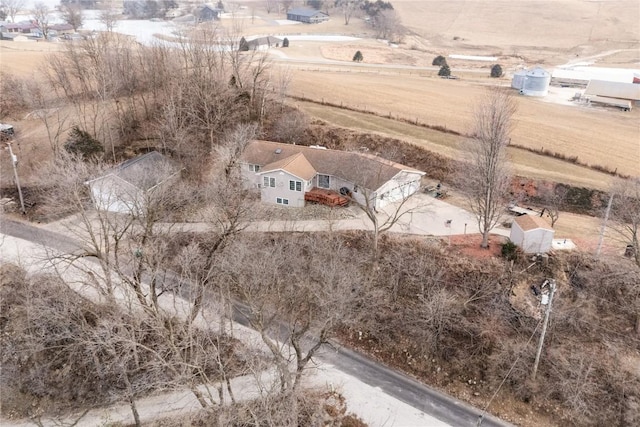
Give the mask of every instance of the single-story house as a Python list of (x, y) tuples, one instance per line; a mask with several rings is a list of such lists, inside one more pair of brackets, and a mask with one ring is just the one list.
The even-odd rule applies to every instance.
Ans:
[(368, 198), (369, 205), (377, 209), (389, 204), (403, 199), (418, 191), (423, 172), (367, 153), (332, 150), (317, 146), (304, 146), (257, 140), (251, 142), (241, 156), (242, 172), (248, 186), (260, 188), (262, 202), (298, 207), (305, 206), (305, 194), (315, 187), (350, 195), (357, 203), (366, 204)]
[(282, 44), (282, 39), (276, 37), (270, 36), (260, 37), (247, 41), (247, 46), (249, 50), (259, 51), (262, 50), (266, 50), (273, 47), (280, 47)]
[(0, 22), (0, 32), (5, 33), (14, 33), (31, 34), (37, 31), (39, 31), (38, 27), (34, 22), (30, 21), (23, 21), (15, 23), (11, 23), (2, 21), (4, 22)]
[(8, 33), (2, 32), (4, 33), (1, 33), (0, 39), (5, 40), (19, 42), (34, 41), (27, 36), (28, 35), (17, 33)]
[(146, 203), (155, 191), (160, 191), (164, 186), (179, 176), (180, 170), (167, 158), (156, 151), (153, 151), (126, 161), (107, 171), (99, 177), (85, 183), (90, 189), (92, 198), (97, 209), (102, 210), (139, 216), (143, 216), (147, 208)]
[(220, 15), (225, 11), (207, 4), (200, 6), (195, 10), (194, 14), (198, 23), (220, 19)]
[(302, 8), (298, 8), (287, 11), (287, 20), (296, 21), (306, 23), (318, 23), (323, 22), (329, 20), (329, 15), (324, 12), (318, 10)]
[(74, 33), (74, 28), (70, 24), (64, 23), (60, 23), (62, 24), (55, 24), (50, 26), (49, 29), (49, 34), (53, 36), (58, 36), (66, 34), (70, 34)]
[(516, 217), (512, 223), (510, 235), (510, 240), (519, 247), (526, 253), (545, 253), (551, 250), (553, 241), (554, 231), (544, 218), (537, 216), (533, 216), (525, 214)]

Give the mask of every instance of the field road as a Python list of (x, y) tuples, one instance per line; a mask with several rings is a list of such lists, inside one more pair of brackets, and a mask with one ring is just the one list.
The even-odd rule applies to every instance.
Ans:
[[(399, 403), (395, 407), (394, 417), (381, 419), (369, 425), (390, 426), (441, 426), (470, 427), (477, 426), (478, 418), (482, 411), (416, 381), (358, 353), (347, 349), (339, 348), (335, 349), (325, 348), (318, 357), (323, 370), (333, 368), (342, 375), (329, 380), (346, 388), (345, 378), (352, 378), (356, 382), (351, 393), (355, 395), (355, 405), (348, 395), (352, 411), (359, 413), (359, 406), (368, 411), (365, 405), (371, 405), (371, 411), (377, 406), (391, 405), (388, 399), (384, 400), (384, 396), (389, 396)], [(80, 246), (72, 239), (60, 233), (54, 232), (22, 222), (9, 219), (5, 216), (0, 216), (0, 231), (4, 236), (0, 236), (0, 249), (5, 249), (21, 241), (32, 246), (41, 245), (61, 251), (73, 251)], [(482, 421), (481, 426), (504, 427), (512, 425), (487, 414)], [(329, 378), (321, 370), (315, 380), (321, 384)], [(375, 392), (382, 400), (377, 402)], [(9, 259), (3, 252), (2, 259)], [(366, 397), (361, 395), (366, 392)]]
[[(288, 56), (281, 50), (272, 49), (268, 51), (274, 62), (279, 63), (306, 65), (321, 65), (347, 67), (357, 69), (379, 69), (425, 71), (437, 71), (441, 68), (437, 66), (418, 66), (402, 64), (381, 64), (359, 63), (344, 61), (333, 60), (322, 58), (313, 59), (305, 58), (292, 58)], [(461, 68), (451, 68), (452, 73), (456, 72), (475, 73), (484, 75), (488, 74), (486, 69)]]

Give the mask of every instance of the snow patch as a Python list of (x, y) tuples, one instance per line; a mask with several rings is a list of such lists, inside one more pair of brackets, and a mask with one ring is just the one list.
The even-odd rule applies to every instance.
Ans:
[(482, 56), (466, 55), (450, 54), (448, 57), (452, 59), (470, 60), (475, 61), (486, 61), (488, 62), (493, 61), (497, 61), (498, 59), (497, 57), (491, 56)]

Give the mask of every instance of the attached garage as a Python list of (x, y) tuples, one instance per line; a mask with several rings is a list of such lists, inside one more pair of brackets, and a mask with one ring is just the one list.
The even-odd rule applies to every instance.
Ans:
[(377, 196), (376, 204), (376, 208), (381, 208), (389, 204), (403, 200), (418, 191), (423, 173), (418, 171), (408, 171), (406, 170), (399, 173), (376, 191)]
[(532, 216), (524, 214), (515, 218), (511, 227), (510, 240), (519, 247), (526, 253), (546, 253), (551, 249), (554, 235), (554, 231), (544, 218), (537, 216)]

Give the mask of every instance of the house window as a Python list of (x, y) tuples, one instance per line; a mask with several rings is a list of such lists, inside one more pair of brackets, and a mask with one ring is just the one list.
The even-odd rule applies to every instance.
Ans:
[(264, 178), (263, 176), (263, 186), (266, 187), (275, 187), (276, 185), (276, 183), (275, 178), (265, 176)]
[(260, 166), (258, 165), (249, 164), (249, 170), (252, 172), (259, 172), (260, 168)]
[(323, 188), (330, 188), (330, 177), (329, 175), (325, 175), (319, 174), (318, 177), (318, 187)]
[(289, 204), (289, 200), (284, 198), (277, 198), (276, 201), (277, 204), (287, 205)]
[(290, 180), (289, 182), (291, 191), (296, 191), (301, 192), (302, 190), (302, 183), (303, 182), (299, 181)]

